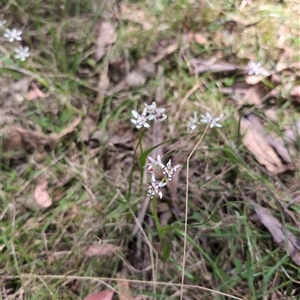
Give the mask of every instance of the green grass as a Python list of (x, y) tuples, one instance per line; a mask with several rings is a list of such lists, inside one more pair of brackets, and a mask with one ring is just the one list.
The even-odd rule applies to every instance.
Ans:
[[(244, 7), (237, 1), (124, 1), (117, 4), (110, 1), (5, 1), (1, 12), (9, 27), (22, 28), (24, 43), (30, 47), (31, 57), (22, 63), (13, 59), (13, 45), (3, 41), (0, 48), (2, 64), (1, 77), (3, 92), (0, 107), (1, 111), (14, 111), (12, 121), (1, 120), (1, 138), (4, 148), (14, 126), (45, 135), (60, 133), (78, 117), (83, 118), (72, 132), (65, 135), (52, 147), (39, 141), (37, 149), (20, 159), (1, 157), (0, 187), (0, 285), (3, 299), (44, 299), (83, 299), (90, 294), (110, 287), (117, 289), (118, 275), (124, 271), (134, 295), (145, 295), (146, 299), (179, 299), (182, 272), (185, 218), (174, 212), (174, 200), (181, 213), (185, 211), (185, 190), (187, 158), (204, 131), (204, 127), (192, 134), (186, 134), (186, 124), (195, 109), (200, 114), (208, 111), (215, 116), (222, 114), (223, 129), (210, 129), (190, 160), (184, 299), (228, 299), (232, 296), (241, 299), (300, 299), (299, 279), (300, 269), (274, 241), (272, 236), (258, 220), (249, 199), (270, 210), (286, 229), (299, 236), (299, 201), (290, 205), (287, 213), (282, 209), (290, 203), (300, 188), (299, 177), (299, 141), (293, 157), (295, 171), (279, 176), (271, 176), (243, 145), (239, 129), (239, 115), (249, 107), (238, 107), (230, 95), (223, 93), (223, 89), (245, 79), (240, 75), (207, 73), (196, 76), (191, 72), (191, 58), (211, 59), (218, 58), (231, 63), (245, 65), (250, 60), (260, 61), (270, 69), (282, 59), (282, 52), (277, 43), (279, 28), (286, 37), (286, 65), (297, 61), (299, 53), (297, 14), (291, 2), (279, 3), (267, 0)], [(144, 103), (150, 104), (155, 98), (156, 90), (163, 87), (162, 106), (167, 108), (168, 118), (162, 125), (164, 154), (163, 161), (171, 159), (182, 166), (179, 172), (175, 201), (168, 189), (164, 189), (164, 197), (151, 202), (146, 214), (142, 232), (132, 238), (135, 219), (147, 192), (146, 183), (141, 178), (140, 162), (145, 163), (147, 149), (153, 148), (151, 131), (144, 131), (142, 150), (138, 146), (139, 134), (130, 121), (132, 108), (141, 111)], [(268, 105), (277, 109), (278, 121), (269, 120), (265, 115), (265, 107), (250, 107), (254, 112), (265, 120), (267, 130), (281, 136), (283, 131), (300, 119), (299, 107), (289, 99), (289, 88), (300, 83), (297, 76), (279, 72), (280, 92)], [(109, 67), (110, 89), (117, 85), (129, 72), (135, 69), (142, 58), (150, 60), (176, 41), (179, 47), (156, 63), (156, 68), (163, 67), (164, 86), (154, 73), (142, 86), (126, 88), (111, 95), (98, 95), (99, 75)], [(100, 62), (95, 59), (97, 26), (100, 19), (109, 20), (117, 27), (117, 39)], [(53, 203), (47, 210), (39, 208), (33, 197), (34, 189), (41, 178), (46, 178)], [(45, 98), (27, 101), (15, 85), (25, 77), (34, 81), (45, 94)], [(100, 242), (123, 247), (108, 257), (85, 257), (87, 246)], [(86, 118), (92, 116), (96, 121), (88, 133), (101, 132), (100, 139), (87, 142), (83, 137)], [(187, 45), (185, 40), (187, 31), (200, 32), (208, 38), (205, 44), (191, 43)], [(129, 17), (121, 19), (121, 4), (130, 6), (132, 12)], [(236, 21), (232, 33), (225, 31), (229, 21)], [(167, 212), (172, 212), (166, 226), (160, 225)], [(200, 87), (185, 99), (188, 93), (197, 83)], [(143, 16), (139, 19), (131, 19), (139, 14)]]

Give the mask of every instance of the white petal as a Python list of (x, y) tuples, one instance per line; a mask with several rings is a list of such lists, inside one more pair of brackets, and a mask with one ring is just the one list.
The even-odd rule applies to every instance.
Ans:
[(132, 115), (136, 118), (138, 118), (139, 114), (136, 110), (132, 110)]
[(137, 120), (135, 119), (131, 119), (131, 121), (132, 123), (137, 124)]
[(163, 113), (167, 110), (165, 108), (161, 108), (156, 110), (157, 114), (162, 113)]
[(151, 158), (153, 157), (148, 156), (148, 160), (152, 163), (155, 164), (156, 163), (155, 159)]
[(143, 109), (142, 116), (146, 116), (147, 112), (147, 108), (146, 107)]
[(180, 164), (177, 165), (173, 167), (174, 169), (174, 173), (180, 166)]
[(151, 180), (152, 182), (156, 182), (155, 174), (153, 172), (151, 175)]

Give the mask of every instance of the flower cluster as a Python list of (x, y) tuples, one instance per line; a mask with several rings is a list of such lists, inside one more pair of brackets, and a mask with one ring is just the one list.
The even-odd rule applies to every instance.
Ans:
[[(149, 156), (148, 159), (150, 162), (147, 167), (147, 172), (151, 174), (151, 180), (149, 184), (148, 185), (148, 190), (147, 195), (151, 197), (152, 198), (157, 194), (161, 199), (162, 197), (162, 193), (160, 189), (160, 188), (165, 186), (167, 183), (165, 182), (168, 177), (168, 180), (172, 180), (172, 178), (175, 174), (180, 165), (178, 165), (172, 166), (171, 160), (171, 158), (165, 166), (162, 162), (160, 155), (157, 155), (157, 159), (156, 160), (153, 158)], [(160, 168), (165, 176), (161, 181), (157, 181), (155, 177), (155, 170)]]
[(268, 76), (270, 75), (268, 71), (264, 68), (260, 62), (249, 61), (248, 66), (247, 64), (246, 70), (249, 76), (250, 75), (254, 75), (258, 76), (260, 75), (264, 76)]
[[(22, 41), (21, 34), (22, 36), (22, 30), (21, 30), (14, 28), (13, 29), (5, 28), (6, 20), (0, 20), (0, 30), (4, 29), (3, 37), (9, 42), (12, 43), (15, 41)], [(25, 61), (27, 57), (31, 56), (30, 55), (29, 51), (29, 47), (20, 45), (14, 48), (15, 55), (13, 56), (17, 59), (22, 60), (20, 61)]]
[(136, 110), (132, 110), (132, 114), (134, 118), (135, 119), (131, 119), (131, 122), (135, 124), (137, 129), (144, 127), (148, 128), (150, 126), (148, 122), (149, 121), (153, 120), (158, 121), (164, 121), (167, 117), (167, 115), (163, 112), (165, 112), (165, 108), (157, 108), (156, 102), (152, 102), (152, 104), (150, 105), (145, 104), (145, 108), (143, 110), (142, 114), (139, 114)]
[[(210, 129), (211, 128), (216, 127), (222, 127), (222, 126), (219, 122), (221, 118), (220, 117), (214, 118), (208, 112), (204, 115), (201, 115), (200, 123), (209, 124)], [(194, 131), (199, 123), (198, 121), (197, 112), (195, 111), (193, 117), (190, 117), (190, 120), (187, 125), (187, 130), (190, 131)]]

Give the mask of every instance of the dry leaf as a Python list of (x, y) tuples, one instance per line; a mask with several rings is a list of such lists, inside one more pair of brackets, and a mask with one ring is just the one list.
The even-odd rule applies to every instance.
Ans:
[(46, 208), (51, 206), (52, 202), (52, 200), (47, 191), (48, 183), (46, 179), (44, 177), (36, 186), (34, 192), (34, 198), (35, 200), (41, 207)]
[(50, 137), (55, 140), (57, 140), (70, 133), (77, 127), (81, 120), (81, 116), (77, 117), (73, 122), (74, 123), (72, 123), (60, 133), (59, 134), (55, 133), (51, 134)]
[(153, 27), (150, 21), (148, 20), (152, 21), (150, 15), (146, 15), (144, 11), (138, 8), (134, 5), (122, 4), (120, 5), (121, 17), (122, 19), (131, 21), (132, 22), (142, 25), (143, 29), (145, 30), (149, 30), (153, 28)]
[(255, 204), (254, 208), (261, 222), (268, 230), (272, 235), (276, 243), (289, 254), (292, 259), (296, 265), (300, 266), (300, 240), (295, 237), (290, 231), (283, 227), (283, 225), (265, 209), (259, 207)]
[(262, 84), (258, 84), (250, 88), (249, 89), (243, 99), (243, 103), (246, 104), (252, 104), (258, 106), (260, 106), (268, 92), (267, 88)]
[(138, 87), (144, 85), (146, 81), (146, 77), (143, 72), (136, 70), (138, 71), (133, 70), (135, 71), (130, 72), (127, 77), (127, 83), (129, 87)]
[(300, 104), (300, 86), (296, 86), (291, 90), (290, 95), (293, 100), (299, 102)]
[(117, 38), (117, 34), (114, 27), (111, 23), (107, 22), (102, 22), (99, 26), (98, 32), (98, 36), (96, 42), (97, 47), (96, 56), (97, 60), (100, 60), (106, 53), (106, 46), (115, 42)]
[(32, 154), (37, 151), (44, 152), (44, 148), (47, 144), (52, 150), (51, 140), (47, 137), (41, 133), (37, 133), (24, 129), (20, 127), (13, 127), (7, 128), (4, 133), (2, 155), (7, 158), (13, 158), (18, 159), (26, 157), (27, 154)]
[(45, 96), (45, 94), (38, 88), (36, 84), (32, 82), (31, 84), (32, 88), (32, 89), (27, 92), (26, 99), (30, 101), (33, 100), (37, 99), (38, 98), (44, 98)]
[(245, 76), (245, 82), (250, 85), (255, 85), (262, 81), (262, 77), (261, 76), (253, 75), (247, 75), (249, 76)]
[(255, 157), (261, 164), (265, 166), (268, 171), (274, 174), (278, 174), (283, 172), (290, 168), (290, 166), (284, 165), (278, 155), (273, 148), (276, 143), (274, 141), (272, 147), (269, 140), (268, 142), (269, 136), (267, 139), (263, 132), (263, 128), (260, 124), (258, 118), (253, 115), (249, 115), (248, 118), (244, 117), (241, 120), (240, 127), (240, 131), (243, 136), (244, 134), (243, 143), (247, 149), (253, 153)]
[(88, 142), (91, 134), (95, 129), (97, 125), (96, 119), (91, 116), (87, 116), (84, 120), (82, 124), (82, 126), (80, 132), (80, 136), (83, 142)]
[(108, 74), (108, 66), (106, 66), (99, 74), (98, 91), (97, 100), (96, 98), (96, 103), (103, 104), (103, 101), (110, 84), (110, 80)]
[(213, 58), (209, 60), (199, 59), (193, 59), (192, 58), (191, 63), (194, 68), (194, 73), (199, 74), (206, 72), (215, 73), (219, 73), (219, 72), (223, 73), (227, 73), (234, 72), (241, 69), (239, 66), (228, 63), (227, 62), (219, 61), (215, 58)]
[(199, 32), (197, 32), (193, 34), (193, 37), (196, 43), (197, 42), (199, 44), (206, 44), (207, 40), (205, 36), (201, 33)]
[(112, 300), (114, 293), (114, 291), (104, 291), (94, 294), (92, 294), (86, 297), (84, 300)]
[(119, 300), (135, 300), (135, 299), (130, 289), (128, 281), (124, 278), (124, 280), (122, 276), (120, 273), (117, 273), (117, 278), (119, 278), (118, 282), (117, 283), (117, 289), (119, 293)]
[(108, 256), (112, 256), (117, 251), (121, 250), (123, 248), (112, 244), (104, 243), (101, 244), (94, 244), (89, 246), (85, 253), (85, 256), (89, 257), (93, 257), (98, 256), (96, 257)]
[(295, 126), (292, 126), (292, 128), (290, 128), (285, 131), (284, 135), (289, 142), (296, 142), (298, 136), (299, 138), (300, 136), (300, 119), (296, 122)]

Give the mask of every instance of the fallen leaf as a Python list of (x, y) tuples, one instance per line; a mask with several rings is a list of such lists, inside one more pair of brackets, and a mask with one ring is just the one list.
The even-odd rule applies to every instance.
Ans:
[(34, 198), (35, 200), (41, 207), (46, 208), (51, 206), (52, 204), (52, 200), (47, 191), (48, 183), (46, 179), (44, 177), (36, 186), (34, 192)]
[(153, 28), (153, 26), (151, 23), (152, 20), (151, 15), (146, 15), (146, 13), (142, 10), (138, 8), (134, 5), (133, 4), (129, 6), (129, 4), (122, 4), (120, 5), (121, 17), (122, 19), (131, 21), (132, 22), (142, 25), (143, 29), (145, 30), (149, 30)]
[(144, 73), (144, 72), (133, 70), (135, 71), (130, 72), (127, 77), (127, 83), (129, 87), (138, 87), (144, 85), (146, 81), (146, 77)]
[(38, 151), (43, 152), (46, 145), (48, 145), (52, 150), (51, 140), (46, 136), (41, 133), (36, 133), (16, 126), (14, 127), (10, 127), (6, 128), (5, 132), (3, 132), (3, 144), (2, 153), (3, 157), (7, 158), (11, 158), (20, 159), (26, 157), (27, 154), (32, 154)]
[(257, 75), (249, 75), (245, 76), (245, 82), (250, 85), (255, 85), (262, 81), (262, 77)]
[(92, 116), (87, 116), (84, 120), (82, 124), (80, 132), (80, 136), (83, 142), (88, 142), (89, 140), (89, 138), (92, 132), (96, 129), (97, 123), (94, 117)]
[(278, 155), (273, 148), (275, 145), (279, 148), (280, 147), (277, 142), (272, 141), (272, 147), (270, 144), (270, 140), (271, 138), (264, 134), (262, 125), (260, 124), (259, 119), (254, 115), (252, 114), (246, 117), (242, 117), (240, 125), (240, 133), (245, 136), (243, 138), (243, 143), (248, 150), (253, 153), (255, 157), (259, 163), (265, 166), (268, 171), (274, 174), (278, 174), (283, 172), (291, 168), (290, 166), (283, 163)]
[(116, 251), (120, 251), (122, 248), (122, 247), (111, 244), (106, 243), (102, 243), (100, 244), (94, 244), (89, 246), (85, 253), (85, 256), (89, 257), (93, 257), (98, 256), (96, 257), (108, 256), (112, 256)]
[(299, 103), (300, 103), (300, 86), (296, 86), (291, 90), (290, 95), (292, 99), (293, 100)]
[(115, 42), (117, 38), (117, 34), (113, 25), (109, 22), (101, 22), (99, 26), (97, 40), (96, 39), (96, 44), (97, 48), (96, 55), (97, 60), (100, 60), (106, 53), (106, 46)]
[(234, 72), (238, 70), (242, 70), (242, 68), (236, 65), (229, 63), (217, 60), (216, 58), (213, 58), (209, 60), (199, 59), (193, 59), (192, 58), (191, 63), (194, 68), (194, 73), (199, 74), (206, 72), (215, 73), (230, 73)]
[(52, 139), (57, 140), (70, 133), (77, 127), (81, 120), (81, 116), (78, 117), (67, 127), (60, 133), (58, 134), (56, 133), (52, 133), (50, 136)]
[(119, 278), (118, 282), (117, 283), (117, 289), (119, 293), (119, 300), (135, 300), (135, 299), (130, 289), (129, 284), (129, 283), (125, 278), (123, 279), (122, 275), (119, 273), (117, 273), (117, 278)]
[(44, 98), (45, 96), (45, 95), (37, 86), (33, 81), (31, 84), (32, 89), (28, 91), (26, 96), (26, 100), (30, 100), (28, 101), (34, 100), (38, 98)]
[(265, 98), (268, 92), (267, 88), (262, 84), (258, 84), (254, 86), (249, 88), (247, 92), (243, 98), (243, 103), (246, 104), (250, 104), (258, 106), (260, 106)]
[(290, 255), (291, 259), (295, 262), (296, 265), (300, 266), (300, 240), (287, 229), (283, 227), (283, 225), (265, 209), (262, 208), (254, 204), (254, 208), (259, 219), (262, 224), (266, 227), (273, 237), (275, 242)]
[(295, 125), (285, 131), (284, 135), (289, 142), (296, 142), (297, 138), (299, 138), (300, 136), (300, 119), (298, 119), (298, 120), (295, 124)]
[(115, 291), (103, 291), (98, 293), (92, 294), (90, 295), (85, 298), (84, 300), (111, 300), (113, 298), (114, 292)]
[(193, 34), (193, 37), (196, 43), (197, 42), (199, 44), (205, 44), (207, 43), (207, 39), (206, 38), (202, 33), (198, 32), (197, 32)]
[(103, 104), (103, 101), (105, 97), (110, 84), (110, 80), (108, 74), (108, 66), (106, 66), (99, 74), (98, 89), (98, 93), (96, 101), (96, 103)]

